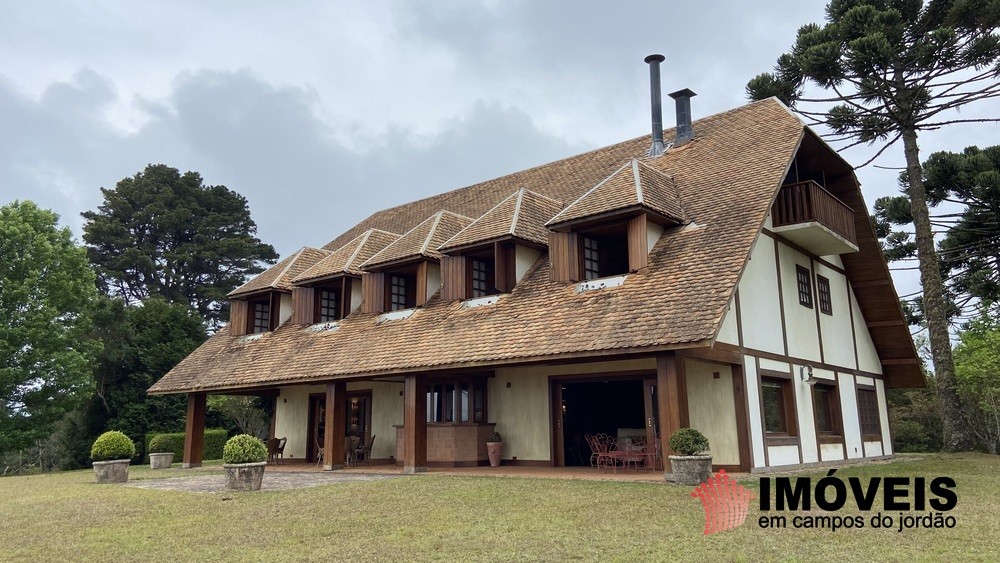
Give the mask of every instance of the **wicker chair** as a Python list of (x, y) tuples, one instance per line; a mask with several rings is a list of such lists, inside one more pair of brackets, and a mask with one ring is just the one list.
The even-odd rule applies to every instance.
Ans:
[(268, 440), (267, 447), (268, 449), (269, 463), (279, 464), (283, 459), (283, 451), (287, 440), (286, 436), (281, 438), (272, 438)]
[(372, 464), (371, 452), (377, 435), (372, 435), (371, 439), (369, 440), (367, 444), (363, 444), (354, 449), (354, 462), (356, 466), (359, 461), (365, 461), (370, 467)]

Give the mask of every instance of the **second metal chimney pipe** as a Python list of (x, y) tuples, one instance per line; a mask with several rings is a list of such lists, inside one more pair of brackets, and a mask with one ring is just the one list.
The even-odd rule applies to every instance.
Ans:
[(661, 98), (660, 72), (659, 67), (660, 63), (664, 61), (665, 57), (660, 54), (651, 54), (643, 60), (649, 65), (650, 71), (652, 134), (652, 145), (649, 152), (649, 156), (653, 157), (661, 155), (665, 152), (665, 144), (663, 138), (662, 105)]

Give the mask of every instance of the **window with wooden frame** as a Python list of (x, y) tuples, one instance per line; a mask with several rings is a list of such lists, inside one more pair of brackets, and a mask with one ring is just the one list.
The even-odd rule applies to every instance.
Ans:
[(881, 429), (878, 400), (877, 395), (874, 389), (866, 388), (859, 388), (857, 392), (858, 409), (862, 436), (866, 440), (881, 440)]
[(797, 436), (797, 424), (792, 383), (789, 375), (788, 379), (773, 377), (766, 377), (761, 379), (764, 420), (765, 431), (769, 440), (773, 442), (786, 438), (793, 438)]
[(250, 334), (256, 334), (270, 331), (270, 304), (266, 301), (251, 302), (252, 314), (250, 321)]
[(811, 308), (813, 307), (813, 303), (811, 283), (811, 275), (809, 270), (799, 265), (796, 265), (796, 272), (797, 290), (799, 302), (802, 305)]
[(487, 421), (487, 413), (486, 380), (482, 377), (470, 377), (435, 381), (428, 384), (427, 389), (427, 423), (482, 423)]
[(838, 442), (842, 434), (841, 413), (839, 397), (836, 385), (817, 384), (812, 388), (815, 423), (821, 443), (826, 438), (835, 438)]
[(316, 318), (316, 322), (321, 323), (333, 322), (342, 318), (341, 309), (341, 299), (340, 290), (322, 287), (317, 289), (316, 293), (317, 299)]
[(472, 255), (468, 256), (466, 261), (468, 290), (467, 294), (472, 298), (486, 297), (486, 296), (498, 294), (499, 292), (496, 287), (495, 272), (495, 261), (491, 253), (480, 255)]
[(628, 257), (628, 244), (627, 225), (623, 223), (606, 226), (580, 233), (580, 263), (582, 279), (589, 280), (624, 274), (629, 272)]
[(831, 292), (829, 279), (821, 275), (817, 275), (816, 278), (817, 289), (819, 308), (822, 313), (829, 315), (833, 315)]
[(388, 310), (391, 311), (403, 310), (415, 307), (416, 303), (416, 280), (414, 275), (406, 273), (386, 273), (387, 283), (387, 295)]

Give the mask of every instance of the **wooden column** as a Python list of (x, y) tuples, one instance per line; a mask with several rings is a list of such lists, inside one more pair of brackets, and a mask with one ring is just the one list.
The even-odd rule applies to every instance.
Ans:
[(661, 450), (663, 454), (665, 468), (667, 467), (668, 457), (673, 453), (669, 446), (669, 439), (676, 430), (682, 427), (686, 419), (687, 401), (686, 386), (683, 373), (679, 368), (679, 363), (684, 359), (678, 359), (674, 352), (667, 352), (657, 357), (657, 396), (660, 425)]
[(427, 434), (426, 411), (426, 377), (421, 375), (406, 375), (404, 382), (404, 457), (403, 461), (404, 473), (410, 474), (426, 471), (427, 461)]
[(325, 471), (343, 469), (345, 457), (344, 447), (345, 443), (346, 397), (346, 381), (337, 381), (327, 384), (325, 401), (324, 444), (323, 466)]
[(206, 397), (206, 393), (189, 393), (188, 398), (188, 405), (185, 424), (185, 437), (182, 468), (191, 468), (200, 467), (203, 461)]
[(746, 377), (742, 364), (732, 364), (732, 377), (738, 437), (738, 447), (740, 458), (740, 471), (750, 471), (752, 466), (751, 441), (749, 418), (747, 406), (748, 402), (746, 388)]

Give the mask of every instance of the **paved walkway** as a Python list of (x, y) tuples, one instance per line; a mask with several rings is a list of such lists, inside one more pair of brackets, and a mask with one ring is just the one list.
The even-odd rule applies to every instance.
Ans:
[[(383, 480), (403, 476), (390, 474), (369, 474), (354, 472), (276, 472), (266, 470), (262, 482), (261, 490), (282, 490), (303, 488), (349, 482), (359, 482)], [(226, 479), (221, 467), (218, 472), (207, 474), (202, 473), (190, 476), (159, 479), (148, 479), (129, 481), (127, 486), (149, 489), (209, 493), (226, 492)]]
[[(623, 481), (659, 483), (666, 482), (662, 471), (624, 471), (614, 472), (600, 471), (591, 467), (541, 467), (505, 465), (497, 468), (485, 466), (449, 468), (430, 467), (425, 474), (436, 475), (451, 475), (489, 477), (511, 477), (582, 480)], [(302, 472), (312, 474), (351, 475), (361, 474), (366, 475), (376, 475), (397, 476), (402, 474), (402, 467), (387, 464), (352, 467), (330, 472), (325, 472), (315, 464), (298, 461), (288, 460), (278, 465), (269, 465), (264, 475), (272, 473)]]

